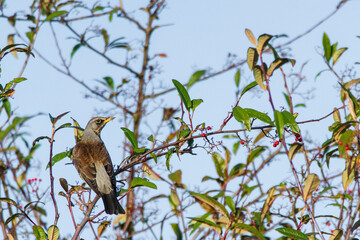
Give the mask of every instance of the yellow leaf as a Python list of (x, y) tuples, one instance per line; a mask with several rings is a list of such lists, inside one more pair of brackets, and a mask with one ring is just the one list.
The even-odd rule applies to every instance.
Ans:
[(252, 30), (246, 29), (245, 28), (245, 33), (251, 43), (256, 47), (257, 47), (257, 43), (256, 39), (251, 31)]

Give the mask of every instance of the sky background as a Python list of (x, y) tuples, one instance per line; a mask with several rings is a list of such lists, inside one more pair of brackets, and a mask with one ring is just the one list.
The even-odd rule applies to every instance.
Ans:
[[(286, 34), (290, 37), (281, 39), (275, 43), (282, 43), (304, 32), (317, 23), (335, 9), (339, 1), (319, 0), (290, 1), (286, 0), (241, 1), (229, 0), (224, 1), (202, 0), (194, 1), (185, 0), (181, 1), (169, 1), (166, 8), (160, 16), (160, 24), (171, 24), (159, 30), (153, 35), (151, 54), (166, 53), (168, 57), (158, 60), (162, 73), (156, 78), (166, 86), (172, 86), (171, 80), (176, 79), (185, 84), (194, 71), (204, 69), (220, 70), (224, 66), (228, 53), (236, 54), (239, 59), (245, 59), (247, 50), (251, 45), (244, 33), (245, 28), (251, 29), (256, 37), (264, 33), (273, 35)], [(298, 72), (303, 62), (308, 62), (304, 69), (306, 80), (302, 89), (312, 90), (311, 99), (305, 102), (308, 107), (299, 109), (299, 121), (322, 117), (341, 105), (337, 91), (337, 80), (329, 73), (324, 73), (315, 80), (316, 73), (326, 68), (321, 56), (322, 36), (326, 31), (332, 43), (339, 42), (338, 47), (349, 47), (349, 51), (344, 54), (336, 65), (335, 69), (343, 69), (347, 66), (353, 66), (354, 62), (359, 61), (360, 41), (356, 36), (360, 34), (358, 30), (360, 1), (349, 1), (340, 11), (312, 32), (291, 45), (292, 58), (296, 59), (297, 63), (293, 70), (287, 65), (284, 70)], [(37, 56), (31, 59), (23, 75), (29, 80), (17, 85), (15, 95), (11, 102), (18, 115), (45, 114), (29, 121), (26, 128), (30, 134), (29, 139), (51, 134), (51, 124), (47, 114), (58, 115), (64, 112), (71, 111), (61, 122), (71, 122), (70, 116), (74, 118), (83, 126), (99, 111), (110, 107), (96, 100), (83, 97), (89, 93), (78, 84), (65, 76), (55, 71)], [(203, 122), (217, 129), (234, 105), (236, 88), (234, 82), (235, 69), (205, 82), (197, 83), (190, 91), (190, 97), (205, 100), (196, 111), (195, 121), (199, 123)], [(210, 156), (199, 150), (197, 156), (183, 156), (180, 162), (175, 156), (172, 161), (173, 170), (183, 169), (183, 179), (189, 188), (199, 186), (206, 189), (200, 182), (204, 175), (214, 173), (213, 164), (209, 164)], [(81, 48), (73, 59), (74, 74), (93, 85), (97, 84), (94, 80), (112, 74), (122, 77), (121, 73), (115, 73), (113, 68), (102, 61), (92, 61), (94, 55)], [(115, 119), (106, 126), (101, 135), (115, 164), (121, 161), (123, 154), (120, 144), (124, 136), (121, 128), (123, 124)], [(35, 156), (37, 167), (32, 170), (33, 177), (42, 177), (44, 189), (48, 186), (48, 172), (45, 168), (48, 161), (49, 151), (48, 144), (44, 141)], [(2, 83), (17, 77), (24, 58), (20, 53), (18, 60), (8, 55), (1, 63), (2, 71), (0, 81)], [(42, 54), (52, 60), (55, 64), (59, 64), (57, 53), (48, 38), (51, 34), (46, 26), (39, 34), (35, 47)], [(315, 142), (321, 143), (331, 136), (327, 128), (333, 121), (331, 117), (323, 121), (301, 126), (302, 131), (310, 131)], [(291, 177), (290, 168), (286, 162), (278, 158), (270, 169), (264, 170), (263, 177), (277, 181)], [(62, 152), (74, 146), (75, 142), (72, 129), (66, 129), (57, 135), (53, 153)], [(264, 97), (259, 97), (254, 93), (248, 93), (241, 101), (240, 106), (244, 108), (252, 108), (267, 112), (270, 108)], [(68, 159), (56, 165), (55, 178), (65, 177), (73, 183), (80, 180), (74, 168)], [(129, 39), (138, 37), (137, 33), (127, 22), (114, 20), (110, 32), (126, 36)], [(275, 74), (271, 84), (276, 107), (286, 106), (282, 93), (282, 76)], [(8, 34), (15, 33), (5, 18), (0, 20), (1, 29), (0, 46), (5, 46)], [(241, 69), (241, 89), (254, 79), (246, 64)], [(179, 98), (174, 92), (165, 96), (167, 107), (179, 105)], [(69, 55), (75, 41), (61, 41), (62, 46)], [(24, 1), (12, 0), (7, 3), (9, 8), (4, 12), (10, 12)], [(138, 2), (124, 1), (124, 7), (136, 10)], [(226, 129), (233, 129), (241, 127), (237, 122), (231, 121)], [(61, 26), (58, 33), (61, 39), (66, 40), (67, 34)], [(301, 97), (295, 96), (295, 104), (304, 102)], [(59, 196), (59, 205), (67, 206)], [(65, 218), (60, 218), (60, 224), (66, 225)], [(52, 207), (48, 212), (50, 220), (53, 213)], [(241, 160), (241, 152), (235, 157)], [(21, 42), (18, 37), (15, 42)], [(222, 140), (219, 135), (216, 140)], [(56, 184), (57, 192), (60, 187)], [(170, 231), (169, 236), (174, 237)]]

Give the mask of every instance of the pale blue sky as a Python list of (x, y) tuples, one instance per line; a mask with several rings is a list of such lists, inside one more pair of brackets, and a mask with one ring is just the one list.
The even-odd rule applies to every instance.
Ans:
[[(171, 86), (171, 79), (176, 79), (183, 83), (187, 82), (191, 74), (197, 70), (210, 68), (217, 70), (221, 69), (229, 52), (236, 54), (240, 60), (246, 57), (247, 48), (251, 46), (244, 33), (245, 28), (251, 29), (256, 36), (264, 33), (273, 34), (287, 34), (290, 39), (307, 30), (335, 9), (338, 1), (318, 0), (291, 1), (285, 0), (240, 1), (230, 0), (223, 1), (203, 0), (196, 1), (184, 0), (182, 1), (169, 1), (166, 9), (160, 17), (160, 24), (172, 24), (157, 31), (153, 36), (151, 53), (165, 53), (169, 56), (158, 61), (163, 72), (156, 80), (162, 80), (164, 85)], [(322, 36), (325, 31), (333, 42), (339, 42), (339, 47), (349, 47), (350, 51), (346, 52), (335, 68), (340, 69), (359, 61), (360, 41), (356, 36), (360, 34), (357, 26), (360, 21), (359, 13), (360, 1), (350, 1), (334, 16), (311, 33), (291, 45), (293, 57), (298, 61), (294, 69), (297, 71), (305, 61), (309, 61), (303, 73), (307, 76), (306, 89), (315, 89), (314, 98), (307, 102), (307, 108), (299, 109), (299, 120), (304, 120), (318, 118), (332, 111), (334, 107), (340, 107), (340, 101), (335, 89), (337, 81), (330, 73), (324, 73), (314, 82), (315, 75), (326, 67), (317, 51), (321, 53)], [(70, 122), (70, 116), (78, 120), (83, 127), (95, 113), (93, 109), (106, 109), (109, 105), (104, 105), (96, 100), (83, 98), (87, 92), (76, 83), (55, 71), (43, 62), (39, 57), (32, 58), (23, 76), (29, 80), (18, 85), (12, 104), (19, 115), (31, 115), (40, 112), (54, 116), (67, 111), (72, 111), (65, 117), (63, 122)], [(219, 127), (235, 102), (234, 70), (210, 80), (196, 85), (190, 91), (191, 98), (200, 98), (205, 101), (197, 110), (195, 120), (199, 122), (205, 121), (209, 126)], [(184, 182), (190, 187), (199, 186), (202, 175), (213, 173), (213, 166), (208, 164), (211, 156), (200, 151), (196, 157), (184, 156), (181, 161), (173, 157), (174, 170), (183, 169)], [(113, 68), (102, 61), (94, 62), (88, 60), (93, 55), (82, 49), (74, 57), (75, 74), (84, 80), (90, 81), (115, 73)], [(102, 136), (115, 163), (121, 160), (122, 154), (120, 146), (123, 133), (120, 128), (124, 125), (115, 120), (104, 129)], [(8, 55), (2, 62), (1, 83), (16, 77), (23, 62), (24, 57), (20, 54), (19, 61)], [(38, 168), (31, 170), (35, 177), (42, 177), (44, 189), (48, 181), (48, 171), (44, 171), (48, 158), (48, 144), (44, 141), (35, 158), (38, 163)], [(27, 128), (32, 139), (42, 135), (50, 135), (51, 128), (48, 116), (44, 115), (30, 121)], [(57, 55), (48, 41), (49, 27), (44, 27), (35, 46), (41, 53), (51, 58), (54, 62), (58, 62)], [(332, 121), (330, 117), (323, 122), (303, 126), (301, 130), (316, 130), (315, 140), (320, 143), (330, 136), (327, 127)], [(61, 132), (56, 139), (54, 153), (61, 152), (74, 145), (73, 131), (69, 129)], [(266, 98), (258, 98), (249, 92), (239, 105), (269, 112), (270, 106), (266, 104)], [(285, 179), (292, 176), (285, 161), (277, 161), (272, 167), (282, 173), (274, 176), (272, 168), (264, 172), (264, 177), (276, 180)], [(79, 180), (74, 167), (70, 165), (65, 165), (66, 160), (56, 166), (55, 178), (64, 177), (74, 183)], [(283, 87), (280, 75), (274, 75), (272, 87), (276, 107), (285, 106), (284, 98), (277, 88)], [(137, 36), (127, 24), (113, 24), (112, 32), (129, 36)], [(6, 46), (7, 33), (13, 33), (7, 21), (2, 18), (0, 25), (2, 30), (0, 46)], [(241, 87), (245, 86), (252, 78), (247, 65), (241, 67), (242, 72)], [(167, 106), (176, 106), (179, 102), (179, 97), (172, 93), (166, 96)], [(67, 41), (62, 45), (70, 51), (75, 42)], [(228, 129), (239, 128), (238, 122), (230, 121)], [(49, 208), (48, 219), (52, 219), (53, 209)], [(66, 217), (60, 217), (60, 224), (66, 224)], [(65, 202), (58, 196), (59, 204), (65, 207)], [(8, 5), (16, 5), (20, 2), (12, 0)], [(298, 97), (294, 97), (298, 104), (303, 101)], [(132, 3), (124, 1), (125, 8)], [(288, 41), (284, 38), (276, 43)], [(290, 73), (290, 67), (284, 68)], [(56, 184), (56, 191), (61, 188)]]

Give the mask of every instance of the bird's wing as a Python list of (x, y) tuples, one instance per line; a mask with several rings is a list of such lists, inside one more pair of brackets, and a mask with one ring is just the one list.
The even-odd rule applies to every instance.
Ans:
[(116, 181), (111, 160), (111, 159), (103, 143), (86, 143), (78, 142), (73, 151), (73, 162), (81, 177), (98, 195), (102, 195), (101, 194), (98, 189), (98, 186), (96, 182), (96, 171), (95, 162), (103, 164), (105, 168), (106, 172), (110, 179), (112, 188), (116, 193)]
[(99, 195), (98, 187), (96, 183), (96, 169), (94, 163), (94, 158), (92, 154), (92, 146), (88, 144), (86, 144), (79, 142), (75, 147), (73, 151), (73, 162), (80, 176), (90, 187), (92, 189)]
[(104, 144), (99, 144), (99, 146), (93, 149), (95, 150), (94, 154), (98, 156), (101, 156), (101, 161), (104, 166), (108, 176), (109, 176), (113, 190), (116, 192), (116, 181), (112, 163), (110, 156)]

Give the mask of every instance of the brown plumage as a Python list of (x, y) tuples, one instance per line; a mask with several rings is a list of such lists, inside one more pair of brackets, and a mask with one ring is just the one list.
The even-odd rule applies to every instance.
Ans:
[(94, 192), (102, 198), (104, 205), (106, 214), (124, 214), (125, 212), (117, 200), (116, 183), (112, 162), (107, 150), (100, 136), (101, 131), (107, 122), (111, 121), (114, 117), (107, 118), (101, 117), (91, 118), (84, 131), (81, 139), (74, 148), (73, 153), (73, 162), (82, 179), (87, 183)]

